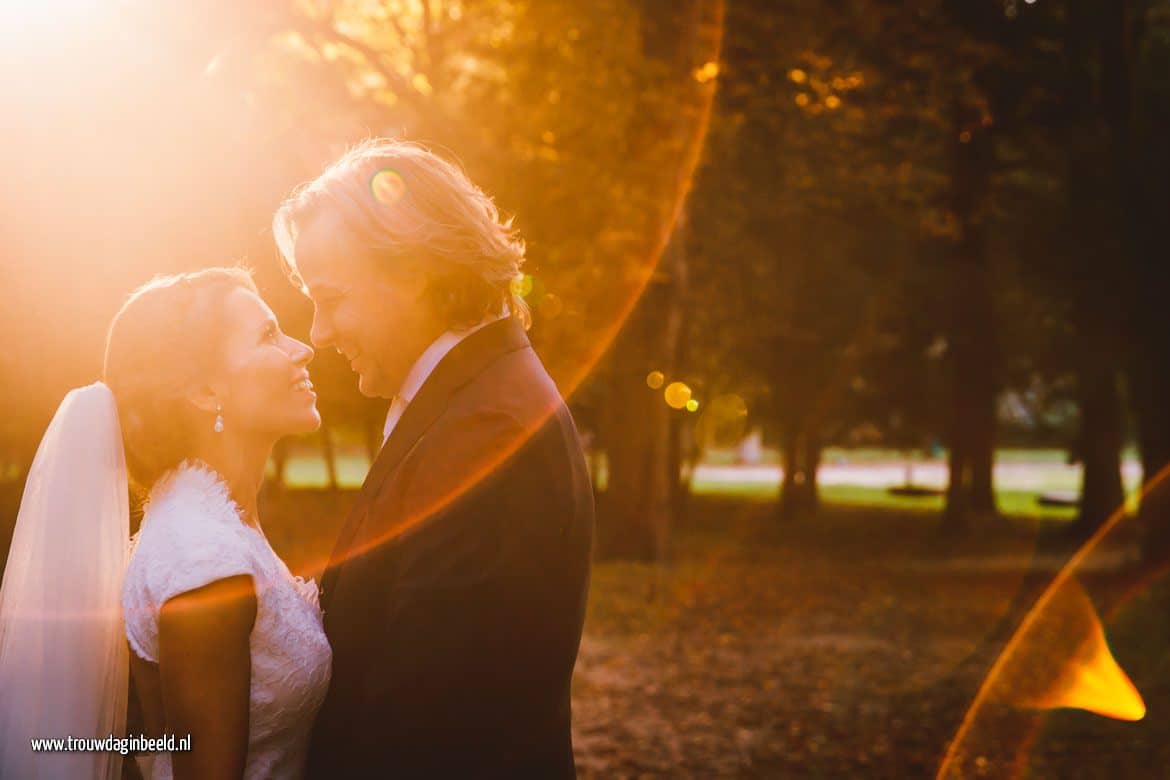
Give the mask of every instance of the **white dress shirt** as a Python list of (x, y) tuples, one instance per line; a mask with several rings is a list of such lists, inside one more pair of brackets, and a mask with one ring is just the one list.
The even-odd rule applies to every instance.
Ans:
[(493, 317), (489, 317), (474, 327), (462, 330), (448, 330), (440, 336), (423, 352), (410, 369), (399, 392), (392, 399), (383, 430), (383, 446), (389, 437), (408, 405), (433, 371), (447, 353), (468, 336), (488, 325), (505, 318), (508, 314), (503, 314)]

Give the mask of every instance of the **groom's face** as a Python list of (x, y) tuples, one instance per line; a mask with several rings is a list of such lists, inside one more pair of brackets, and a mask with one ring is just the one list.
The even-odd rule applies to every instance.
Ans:
[(297, 269), (314, 304), (314, 317), (310, 337), (318, 349), (334, 348), (344, 355), (359, 378), (359, 390), (368, 397), (391, 397), (398, 392), (409, 369), (425, 349), (443, 331), (424, 300), (425, 278), (396, 273), (384, 267), (389, 258), (379, 257), (353, 239), (341, 218), (327, 211), (314, 216), (299, 228), (295, 249)]

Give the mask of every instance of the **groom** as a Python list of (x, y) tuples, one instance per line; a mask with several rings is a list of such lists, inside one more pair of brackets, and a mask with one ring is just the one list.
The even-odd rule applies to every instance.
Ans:
[(383, 443), (336, 544), (321, 586), (325, 628), (333, 649), (333, 677), (310, 742), (310, 778), (382, 776), (397, 778), (496, 777), (562, 778), (575, 776), (570, 727), (570, 683), (581, 634), (589, 573), (594, 501), (577, 432), (565, 404), (527, 339), (528, 310), (510, 288), (524, 259), (524, 247), (487, 197), (461, 170), (416, 144), (376, 139), (354, 149), (283, 203), (273, 225), (289, 277), (314, 301), (311, 341), (319, 348), (334, 347), (348, 358), (365, 396), (390, 399)]

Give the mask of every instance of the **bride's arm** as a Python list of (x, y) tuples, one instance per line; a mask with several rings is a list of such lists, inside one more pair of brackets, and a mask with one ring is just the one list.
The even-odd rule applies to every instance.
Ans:
[(255, 620), (257, 604), (253, 580), (247, 575), (226, 578), (168, 600), (161, 609), (159, 620), (159, 667), (167, 732), (182, 737), (191, 734), (192, 751), (172, 753), (175, 780), (194, 778), (240, 778), (243, 774), (248, 749), (250, 668), (249, 636)]

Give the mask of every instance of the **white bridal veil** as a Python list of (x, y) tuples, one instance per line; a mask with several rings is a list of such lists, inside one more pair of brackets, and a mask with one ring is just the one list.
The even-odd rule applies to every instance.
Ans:
[(122, 757), (117, 751), (33, 752), (31, 740), (123, 736), (128, 676), (128, 656), (119, 601), (128, 557), (129, 518), (127, 476), (118, 417), (113, 395), (103, 383), (71, 390), (60, 405), (41, 442), (27, 479), (0, 592), (0, 779), (91, 778), (114, 780), (120, 776)]

